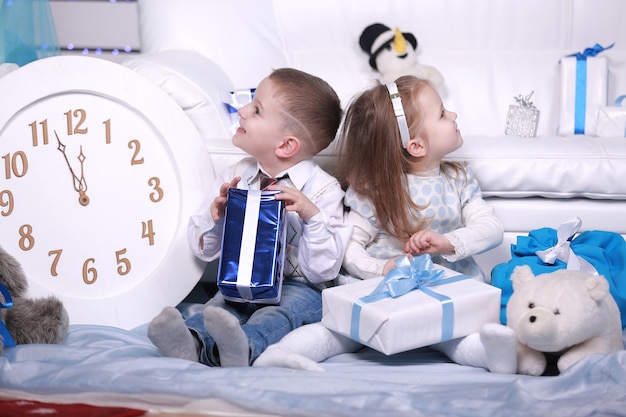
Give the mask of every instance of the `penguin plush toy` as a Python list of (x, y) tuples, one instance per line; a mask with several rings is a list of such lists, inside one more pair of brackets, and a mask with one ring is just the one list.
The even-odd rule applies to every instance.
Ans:
[(369, 55), (369, 65), (380, 74), (380, 82), (384, 84), (394, 81), (399, 77), (405, 75), (412, 75), (428, 80), (436, 87), (442, 86), (444, 81), (442, 74), (434, 67), (417, 64), (417, 39), (412, 33), (402, 32), (397, 28), (393, 30), (384, 24), (374, 23), (364, 29), (359, 39), (359, 43), (362, 50)]

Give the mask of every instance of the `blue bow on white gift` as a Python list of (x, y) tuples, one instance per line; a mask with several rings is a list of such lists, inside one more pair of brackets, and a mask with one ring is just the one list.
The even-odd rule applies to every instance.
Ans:
[(441, 302), (443, 311), (442, 318), (442, 332), (441, 341), (452, 339), (454, 324), (454, 307), (452, 301), (448, 296), (434, 292), (427, 287), (455, 282), (468, 278), (465, 274), (443, 279), (444, 269), (433, 270), (433, 263), (430, 254), (425, 254), (418, 256), (403, 256), (395, 261), (396, 268), (390, 271), (370, 294), (360, 298), (353, 304), (350, 331), (350, 335), (353, 340), (362, 341), (359, 337), (360, 318), (361, 310), (366, 304), (375, 302), (389, 297), (394, 298), (402, 296), (414, 290), (419, 290)]
[(614, 43), (607, 47), (597, 44), (592, 47), (587, 48), (582, 52), (577, 52), (566, 56), (569, 57), (574, 57), (577, 59), (576, 74), (575, 107), (574, 111), (575, 115), (575, 119), (574, 134), (585, 134), (585, 128), (586, 96), (587, 72), (587, 58), (594, 57), (600, 53), (613, 47)]

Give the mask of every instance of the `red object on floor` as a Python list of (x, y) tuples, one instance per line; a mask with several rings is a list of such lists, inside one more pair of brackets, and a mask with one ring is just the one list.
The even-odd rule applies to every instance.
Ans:
[(148, 411), (122, 407), (96, 406), (80, 403), (65, 404), (59, 403), (51, 403), (27, 400), (18, 399), (16, 400), (0, 400), (0, 415), (4, 417), (44, 416), (55, 417), (53, 416), (72, 417), (131, 417), (144, 415)]

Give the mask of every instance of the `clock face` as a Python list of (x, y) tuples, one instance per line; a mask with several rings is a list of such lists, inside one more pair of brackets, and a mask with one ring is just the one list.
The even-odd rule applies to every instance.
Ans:
[[(212, 177), (211, 164), (202, 141), (182, 112), (167, 95), (129, 69), (96, 58), (74, 57), (54, 57), (30, 64), (0, 79), (0, 94), (4, 97), (17, 97), (27, 89), (30, 93), (7, 111), (3, 102), (0, 114), (0, 245), (19, 260), (28, 276), (31, 296), (56, 295), (64, 301), (72, 323), (93, 323), (131, 327), (148, 321), (166, 305), (176, 305), (191, 290), (202, 274), (202, 266), (192, 255), (186, 240), (187, 218), (196, 210)], [(43, 71), (47, 81), (34, 82)], [(49, 71), (60, 67), (56, 78)], [(8, 76), (20, 76), (8, 83)]]

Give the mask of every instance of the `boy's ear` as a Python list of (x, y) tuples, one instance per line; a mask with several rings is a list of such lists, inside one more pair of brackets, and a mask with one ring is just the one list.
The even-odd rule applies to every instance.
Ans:
[(414, 157), (422, 157), (426, 155), (426, 143), (422, 138), (418, 136), (418, 137), (410, 139), (407, 143), (407, 147), (406, 149), (409, 154)]
[(287, 136), (281, 144), (277, 147), (275, 151), (277, 157), (282, 158), (289, 158), (296, 154), (300, 149), (301, 146), (300, 141), (297, 137), (293, 136)]

